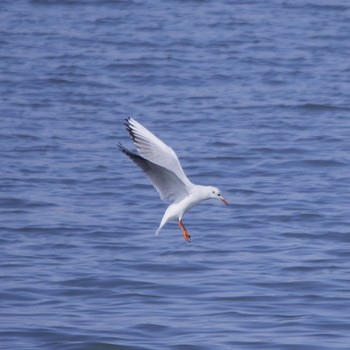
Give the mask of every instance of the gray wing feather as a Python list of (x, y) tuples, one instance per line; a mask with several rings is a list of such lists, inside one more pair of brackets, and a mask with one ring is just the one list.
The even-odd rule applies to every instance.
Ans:
[(139, 153), (143, 158), (172, 172), (187, 186), (191, 186), (191, 182), (187, 177), (184, 172), (177, 156), (173, 149), (167, 145), (147, 129), (131, 117), (126, 119), (125, 126)]
[(171, 171), (146, 159), (124, 147), (123, 145), (119, 144), (118, 146), (120, 150), (130, 158), (134, 163), (140, 167), (143, 171), (150, 179), (153, 185), (158, 192), (162, 200), (175, 199), (188, 195), (185, 184)]

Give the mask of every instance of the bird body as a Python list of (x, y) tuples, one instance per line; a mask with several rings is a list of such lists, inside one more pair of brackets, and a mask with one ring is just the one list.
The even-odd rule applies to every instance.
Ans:
[(160, 231), (169, 221), (177, 218), (179, 226), (183, 234), (186, 241), (190, 242), (190, 236), (182, 222), (182, 218), (185, 212), (202, 201), (213, 198), (218, 199), (227, 205), (227, 201), (222, 197), (219, 190), (215, 187), (198, 185), (194, 184), (188, 179), (183, 170), (176, 154), (173, 150), (138, 122), (132, 118), (127, 118), (125, 124), (127, 130), (137, 149), (139, 154), (132, 152), (120, 144), (119, 145), (120, 150), (138, 165), (150, 179), (160, 196), (162, 200), (171, 200), (174, 202), (169, 205), (164, 214), (159, 227), (156, 233), (158, 235)]

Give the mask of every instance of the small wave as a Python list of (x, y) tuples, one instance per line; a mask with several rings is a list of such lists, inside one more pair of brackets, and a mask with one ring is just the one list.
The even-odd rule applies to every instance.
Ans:
[(8, 197), (10, 198), (0, 198), (0, 207), (3, 207), (8, 209), (11, 208), (36, 208), (52, 206), (56, 206), (56, 204), (52, 202), (42, 201), (34, 201), (18, 198), (14, 198)]
[(349, 107), (342, 106), (338, 106), (323, 104), (319, 104), (307, 103), (305, 104), (299, 105), (300, 108), (310, 110), (316, 110), (314, 111), (323, 110), (344, 110), (349, 111), (350, 109)]
[(301, 160), (287, 161), (279, 163), (278, 166), (283, 167), (301, 167), (307, 165), (305, 166), (320, 167), (332, 167), (336, 166), (339, 167), (348, 166), (348, 164), (344, 162), (338, 160), (326, 159), (308, 159), (304, 160)]

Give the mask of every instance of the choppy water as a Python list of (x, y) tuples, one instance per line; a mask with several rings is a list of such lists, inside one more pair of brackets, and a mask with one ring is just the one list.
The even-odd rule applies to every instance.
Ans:
[[(0, 341), (1, 349), (124, 349), (193, 349), (300, 349), (304, 350), (349, 349), (350, 345), (350, 179), (349, 175), (350, 127), (350, 5), (347, 0), (251, 1), (79, 1), (59, 0), (8, 1), (0, 2), (0, 170)], [(188, 174), (194, 182), (216, 185), (233, 205), (227, 208), (210, 201), (193, 209), (183, 219), (194, 241), (187, 245), (175, 223), (169, 224), (157, 238), (153, 235), (166, 208), (140, 171), (116, 149), (117, 141), (129, 143), (121, 121), (131, 114), (176, 149)]]

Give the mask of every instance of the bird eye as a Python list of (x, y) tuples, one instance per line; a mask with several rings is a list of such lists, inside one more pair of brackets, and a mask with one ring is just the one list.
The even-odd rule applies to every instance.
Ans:
[(218, 196), (221, 196), (219, 192)]

